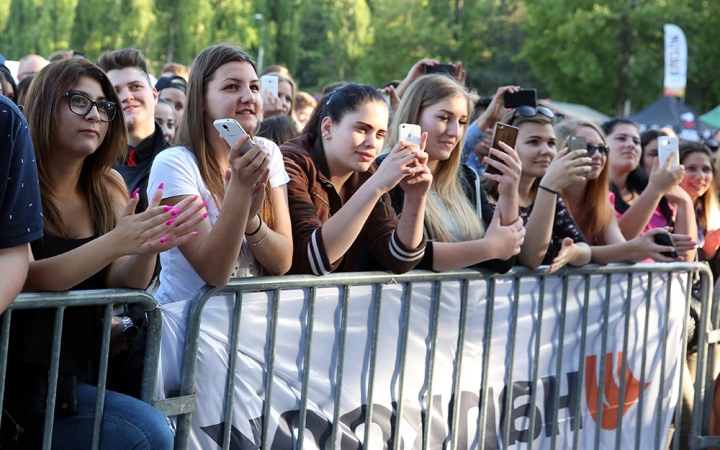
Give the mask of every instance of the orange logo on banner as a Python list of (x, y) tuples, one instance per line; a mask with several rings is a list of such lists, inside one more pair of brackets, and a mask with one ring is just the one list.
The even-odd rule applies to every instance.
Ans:
[[(602, 405), (602, 430), (613, 430), (617, 428), (621, 388), (616, 384), (613, 371), (613, 354), (609, 352), (606, 356), (604, 387), (604, 397)], [(586, 356), (586, 369), (585, 376), (587, 405), (593, 419), (597, 422), (597, 407), (599, 391), (596, 370), (597, 355)], [(625, 395), (621, 416), (637, 401), (640, 395), (640, 381), (636, 379), (626, 366), (625, 381)], [(619, 381), (624, 380), (621, 372), (623, 352), (618, 352), (616, 369)], [(645, 383), (643, 389), (647, 387), (650, 383)]]

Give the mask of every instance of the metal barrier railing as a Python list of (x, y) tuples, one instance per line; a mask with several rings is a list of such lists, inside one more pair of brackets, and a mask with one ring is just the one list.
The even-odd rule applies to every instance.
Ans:
[[(21, 293), (0, 317), (0, 405), (3, 401), (11, 322), (13, 311), (22, 310), (56, 308), (50, 364), (46, 411), (55, 411), (56, 393), (59, 370), (61, 339), (64, 313), (67, 308), (82, 306), (103, 306), (103, 322), (98, 373), (98, 386), (92, 440), (92, 450), (100, 448), (101, 429), (104, 406), (110, 349), (110, 332), (114, 305), (135, 303), (141, 305), (147, 312), (147, 343), (140, 399), (152, 405), (155, 380), (157, 376), (162, 322), (159, 305), (152, 296), (143, 291), (121, 289), (72, 291), (58, 293)], [(43, 442), (43, 449), (51, 449), (54, 420), (54, 413), (45, 414)]]
[[(421, 436), (413, 448), (435, 448), (439, 442), (452, 448), (497, 449), (524, 443), (531, 450), (536, 437), (549, 438), (549, 448), (607, 448), (607, 433), (614, 431), (615, 448), (659, 448), (666, 439), (671, 417), (668, 412), (680, 396), (687, 341), (685, 322), (689, 310), (692, 276), (701, 276), (702, 328), (699, 340), (697, 385), (692, 431), (692, 448), (703, 448), (720, 441), (705, 437), (709, 428), (712, 379), (706, 378), (713, 361), (708, 347), (720, 341), (716, 303), (710, 304), (712, 277), (706, 265), (695, 263), (597, 266), (566, 269), (550, 277), (545, 270), (516, 269), (503, 275), (471, 270), (444, 273), (416, 272), (400, 275), (381, 273), (333, 274), (321, 277), (293, 276), (232, 280), (228, 286), (200, 289), (189, 306), (179, 397), (156, 401), (156, 407), (169, 415), (178, 415), (177, 449), (188, 448), (195, 397), (196, 372), (203, 311), (208, 300), (218, 294), (234, 294), (235, 306), (230, 317), (228, 372), (225, 384), (224, 423), (217, 443), (227, 450), (238, 437), (232, 427), (244, 297), (256, 292), (269, 293), (267, 344), (264, 350), (262, 404), (261, 430), (253, 429), (254, 448), (271, 448), (271, 421), (279, 422), (272, 410), (281, 295), (288, 290), (309, 290), (302, 313), (297, 398), (301, 404), (292, 424), (298, 430), (292, 446), (303, 449), (307, 427), (318, 415), (309, 402), (315, 330), (316, 294), (323, 288), (338, 287), (340, 313), (332, 365), (332, 412), (326, 418), (329, 429), (314, 437), (320, 448), (346, 448), (347, 423), (342, 423), (340, 404), (346, 388), (345, 365), (352, 355), (346, 354), (351, 293), (358, 286), (371, 286), (368, 340), (370, 347), (362, 371), (368, 382), (360, 388), (367, 401), (354, 423), (372, 424), (385, 420), (393, 426), (383, 444), (392, 449), (411, 448), (405, 440), (406, 410), (413, 405), (405, 401), (406, 375), (422, 373), (425, 379), (420, 396), (422, 423), (415, 429)], [(399, 373), (395, 373), (391, 385), (376, 385), (375, 377), (379, 368), (397, 361), (380, 361), (381, 309), (390, 285), (399, 287), (398, 344)], [(429, 323), (424, 366), (406, 368), (412, 308), (418, 305), (427, 310)], [(459, 296), (458, 321), (450, 347), (437, 321), (457, 291)], [(502, 381), (505, 387), (498, 399), (499, 427), (490, 378), (499, 354), (507, 365)], [(437, 422), (434, 389), (444, 389), (451, 385), (452, 395), (446, 424)], [(391, 410), (373, 404), (375, 389), (397, 394)], [(436, 373), (437, 359), (450, 358), (452, 373), (438, 382)], [(349, 448), (357, 448), (371, 441), (372, 427), (368, 425)], [(475, 435), (463, 435), (469, 428), (468, 409), (478, 408)], [(468, 378), (479, 383), (474, 393), (460, 390)], [(585, 350), (600, 337), (600, 354), (588, 355)], [(513, 380), (518, 369), (530, 372), (530, 382)], [(533, 336), (519, 346), (516, 341), (519, 330)], [(673, 417), (677, 429), (681, 422), (682, 408), (676, 407)], [(654, 397), (646, 395), (646, 387), (658, 380)], [(494, 328), (505, 319), (508, 323), (505, 336)], [(548, 332), (551, 339), (550, 357), (542, 339)], [(521, 312), (521, 299), (530, 298), (529, 311)], [(431, 295), (427, 298), (415, 298), (420, 286)], [(478, 323), (484, 326), (480, 341), (474, 340)], [(467, 374), (469, 363), (479, 367), (480, 373)], [(480, 363), (469, 357), (479, 351), (483, 354)], [(433, 432), (439, 428), (446, 431), (439, 441)], [(516, 369), (524, 358), (530, 361), (526, 368)], [(631, 373), (628, 354), (636, 357)], [(566, 363), (577, 370), (563, 374)], [(586, 432), (592, 419), (596, 425), (592, 433)], [(526, 404), (515, 406), (518, 399), (529, 398)], [(554, 376), (541, 376), (554, 367)], [(680, 449), (677, 437), (672, 448)], [(478, 298), (478, 288), (487, 298)], [(589, 390), (588, 381), (598, 384)], [(589, 336), (588, 328), (598, 329)], [(578, 394), (585, 386), (585, 396)]]

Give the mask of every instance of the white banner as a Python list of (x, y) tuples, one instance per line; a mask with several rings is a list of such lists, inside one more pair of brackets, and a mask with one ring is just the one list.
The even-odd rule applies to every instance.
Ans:
[[(483, 344), (487, 310), (487, 280), (470, 281), (465, 340), (458, 395), (453, 397), (461, 303), (459, 281), (442, 281), (436, 331), (435, 360), (432, 370), (432, 422), (428, 448), (440, 450), (450, 437), (452, 403), (460, 396), (458, 449), (478, 448), (477, 434), (483, 354), (489, 352), (488, 414), (485, 429), (485, 449), (499, 449), (507, 421), (504, 406), (511, 345), (515, 337), (509, 449), (533, 439), (535, 449), (550, 449), (555, 392), (560, 393), (556, 440), (561, 449), (571, 445), (575, 431), (579, 434), (580, 448), (588, 448), (595, 441), (597, 397), (603, 395), (601, 448), (614, 449), (619, 413), (622, 424), (620, 449), (634, 447), (638, 420), (641, 428), (639, 448), (656, 448), (656, 420), (660, 420), (660, 440), (657, 447), (663, 449), (679, 390), (678, 384), (685, 297), (685, 276), (674, 276), (669, 312), (666, 307), (667, 275), (654, 273), (649, 309), (646, 302), (647, 275), (634, 275), (630, 309), (624, 309), (628, 276), (624, 274), (613, 276), (605, 356), (601, 354), (606, 281), (605, 276), (591, 276), (583, 377), (580, 358), (584, 277), (570, 276), (560, 374), (556, 373), (561, 311), (562, 279), (548, 276), (541, 321), (538, 309), (539, 280), (531, 278), (521, 280), (519, 302), (513, 302), (513, 280), (499, 280), (496, 286), (490, 346)], [(373, 286), (353, 286), (350, 291), (338, 443), (331, 445), (341, 314), (340, 289), (332, 287), (317, 289), (314, 326), (309, 369), (303, 362), (309, 290), (282, 291), (280, 301), (270, 418), (263, 417), (264, 385), (272, 298), (270, 293), (244, 294), (231, 449), (240, 450), (260, 448), (263, 420), (270, 420), (271, 449), (290, 449), (297, 438), (303, 372), (310, 369), (305, 449), (357, 449), (364, 437), (366, 404), (374, 404), (369, 449), (391, 448), (395, 429), (399, 422), (402, 449), (421, 449), (433, 328), (432, 283), (413, 284), (402, 399), (399, 392), (403, 319), (403, 284), (392, 284), (383, 286), (373, 399), (367, 399), (373, 319), (375, 312)], [(197, 365), (197, 409), (193, 415), (190, 449), (216, 449), (224, 428), (224, 390), (229, 359), (232, 297), (213, 297), (205, 307)], [(179, 386), (187, 301), (163, 306), (163, 343), (157, 399)], [(619, 399), (626, 311), (629, 316), (625, 399)], [(541, 322), (539, 372), (535, 393), (531, 392), (535, 343)], [(599, 393), (600, 359), (606, 358), (605, 389)], [(665, 357), (662, 362), (662, 345), (666, 313), (670, 316)], [(643, 387), (640, 381), (643, 349), (647, 354)], [(642, 346), (647, 313), (649, 318), (648, 345)], [(512, 330), (513, 305), (518, 307), (517, 331)], [(403, 419), (398, 422), (395, 416), (399, 400), (403, 402)], [(532, 407), (536, 409), (535, 429), (528, 431)], [(581, 421), (574, 420), (579, 399)], [(660, 393), (661, 366), (666, 379)], [(643, 408), (638, 412), (638, 397), (642, 396)], [(662, 414), (656, 414), (659, 400)]]
[(681, 28), (673, 24), (665, 24), (664, 28), (665, 67), (664, 84), (664, 96), (669, 97), (685, 97), (687, 67), (687, 45), (685, 35)]

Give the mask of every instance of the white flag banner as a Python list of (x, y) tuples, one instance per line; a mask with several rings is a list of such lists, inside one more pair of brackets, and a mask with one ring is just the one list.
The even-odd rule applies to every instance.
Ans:
[[(396, 426), (400, 426), (401, 449), (421, 449), (428, 389), (428, 374), (432, 373), (432, 416), (428, 448), (441, 449), (451, 438), (453, 403), (459, 401), (458, 449), (479, 448), (477, 438), (483, 354), (489, 352), (487, 419), (485, 426), (485, 449), (514, 448), (533, 440), (534, 449), (550, 449), (553, 427), (560, 448), (571, 446), (576, 432), (582, 449), (595, 442), (598, 395), (603, 397), (600, 449), (615, 449), (618, 419), (622, 424), (620, 448), (634, 448), (639, 425), (641, 441), (638, 448), (664, 448), (679, 390), (678, 379), (681, 369), (681, 335), (684, 323), (686, 275), (673, 275), (670, 308), (667, 299), (667, 274), (654, 274), (647, 310), (648, 274), (634, 274), (630, 304), (626, 305), (628, 275), (614, 275), (608, 313), (606, 349), (602, 355), (606, 276), (591, 275), (584, 358), (581, 354), (585, 277), (569, 277), (560, 373), (556, 371), (561, 327), (562, 278), (547, 276), (542, 313), (539, 309), (540, 280), (533, 278), (521, 278), (519, 300), (514, 302), (513, 279), (497, 280), (489, 345), (484, 344), (487, 310), (488, 280), (470, 280), (460, 382), (453, 397), (461, 307), (461, 281), (443, 281), (435, 328), (432, 282), (413, 283), (408, 328), (403, 327), (403, 284), (384, 284), (380, 308), (373, 399), (367, 399), (375, 309), (374, 286), (351, 286), (348, 307), (338, 442), (331, 443), (342, 307), (340, 288), (317, 288), (309, 366), (303, 361), (309, 290), (284, 290), (280, 297), (270, 417), (263, 417), (264, 387), (272, 297), (268, 292), (243, 294), (231, 450), (259, 449), (264, 421), (268, 421), (271, 449), (291, 449), (297, 439), (303, 374), (309, 369), (304, 449), (357, 449), (364, 438), (366, 405), (373, 404), (369, 449), (391, 448)], [(203, 315), (196, 375), (197, 410), (193, 413), (190, 449), (216, 449), (223, 436), (225, 387), (229, 357), (233, 296), (216, 296), (207, 303)], [(155, 398), (164, 398), (170, 390), (178, 389), (188, 301), (163, 306), (163, 329), (161, 363)], [(538, 380), (532, 383), (535, 343), (540, 339)], [(403, 333), (408, 333), (404, 373), (401, 369)], [(606, 361), (604, 390), (599, 387), (601, 360)], [(512, 364), (512, 388), (507, 388), (511, 349), (514, 353)], [(507, 423), (511, 427), (506, 448), (501, 444)], [(557, 422), (553, 424), (553, 404), (559, 395)], [(505, 412), (505, 397), (510, 391), (511, 412)], [(513, 307), (517, 307), (517, 329), (512, 329)], [(433, 332), (435, 360), (429, 371)], [(647, 344), (643, 346), (646, 317), (649, 321)], [(625, 378), (625, 398), (620, 400), (621, 379)], [(629, 315), (626, 351), (623, 347), (628, 310)], [(403, 406), (402, 419), (395, 418), (401, 400)], [(533, 408), (536, 416), (534, 429), (529, 429)], [(657, 419), (662, 433), (656, 443)], [(643, 350), (646, 355), (644, 377), (642, 371)], [(661, 372), (664, 368), (664, 382), (661, 390)], [(403, 373), (403, 393), (399, 393)]]
[(687, 73), (687, 45), (685, 35), (681, 28), (673, 24), (665, 24), (664, 28), (665, 67), (664, 78), (664, 96), (669, 97), (685, 97)]

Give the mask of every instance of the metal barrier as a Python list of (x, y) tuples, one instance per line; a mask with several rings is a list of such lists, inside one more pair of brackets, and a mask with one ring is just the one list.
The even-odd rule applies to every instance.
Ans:
[[(144, 291), (121, 289), (74, 291), (56, 293), (21, 293), (0, 317), (0, 405), (3, 401), (11, 321), (13, 311), (22, 310), (56, 308), (54, 324), (52, 350), (50, 364), (46, 411), (55, 411), (57, 382), (59, 373), (60, 351), (64, 312), (70, 307), (104, 305), (102, 339), (100, 350), (100, 365), (98, 371), (98, 388), (92, 440), (92, 450), (100, 448), (101, 429), (104, 406), (109, 356), (111, 322), (114, 305), (134, 303), (140, 304), (147, 311), (147, 343), (142, 384), (141, 399), (151, 405), (155, 380), (157, 376), (157, 364), (159, 355), (162, 321), (159, 306), (155, 299)], [(43, 450), (51, 448), (54, 419), (54, 414), (46, 414), (44, 423)]]
[[(235, 294), (235, 307), (230, 318), (229, 354), (224, 397), (224, 421), (219, 428), (217, 443), (224, 449), (235, 448), (270, 448), (272, 421), (280, 430), (282, 418), (272, 408), (276, 379), (279, 310), (283, 294), (298, 289), (310, 290), (301, 312), (302, 331), (297, 365), (299, 410), (285, 416), (287, 429), (296, 427), (295, 443), (274, 444), (272, 448), (303, 448), (306, 439), (314, 438), (318, 448), (371, 448), (373, 424), (380, 424), (384, 446), (395, 449), (410, 448), (406, 428), (410, 425), (419, 436), (412, 448), (506, 448), (523, 443), (530, 450), (536, 437), (549, 438), (549, 448), (606, 448), (607, 433), (614, 432), (615, 448), (627, 448), (634, 435), (634, 448), (660, 448), (670, 425), (669, 411), (680, 396), (687, 340), (685, 322), (690, 306), (690, 277), (699, 275), (703, 282), (701, 327), (691, 448), (704, 448), (720, 439), (708, 437), (713, 380), (708, 378), (712, 364), (710, 346), (720, 341), (716, 303), (710, 304), (712, 277), (706, 265), (697, 263), (654, 264), (572, 267), (550, 277), (546, 271), (517, 268), (504, 276), (470, 269), (446, 273), (416, 272), (400, 275), (381, 273), (333, 274), (321, 277), (292, 276), (232, 280), (228, 286), (200, 289), (189, 306), (179, 397), (156, 401), (156, 407), (169, 415), (178, 415), (177, 449), (188, 448), (192, 414), (196, 407), (195, 391), (199, 341), (203, 311), (209, 299), (218, 294)], [(261, 363), (265, 383), (257, 393), (262, 399), (262, 417), (250, 418), (251, 433), (242, 433), (233, 426), (234, 409), (244, 298), (255, 292), (269, 292), (266, 343)], [(316, 296), (328, 286), (340, 289), (338, 334), (330, 370), (332, 413), (322, 417), (309, 402), (316, 318)], [(341, 415), (341, 400), (356, 393), (348, 391), (345, 366), (354, 355), (348, 355), (348, 309), (358, 300), (356, 286), (371, 286), (367, 362), (360, 371), (368, 380), (360, 389), (367, 401), (351, 419)], [(376, 384), (376, 377), (391, 361), (377, 359), (385, 349), (381, 344), (381, 307), (388, 309), (387, 291), (397, 286), (401, 293), (392, 300), (399, 305), (397, 359), (400, 369), (388, 384)], [(425, 365), (408, 367), (410, 314), (417, 305), (427, 309), (428, 325)], [(450, 346), (439, 330), (441, 311), (457, 293), (459, 304), (458, 322)], [(507, 365), (502, 381), (505, 387), (497, 398), (499, 427), (490, 379), (499, 354)], [(407, 374), (424, 374), (419, 411), (410, 411), (419, 398), (405, 399)], [(432, 392), (450, 386), (452, 393), (446, 423), (438, 422), (443, 408)], [(602, 340), (599, 355), (586, 355), (590, 326)], [(397, 395), (390, 409), (373, 403), (374, 395), (382, 391)], [(527, 284), (533, 284), (529, 314), (519, 312), (521, 298), (527, 298)], [(523, 370), (531, 375), (528, 381), (513, 380), (522, 361), (529, 361)], [(470, 373), (471, 352), (483, 354), (477, 372)], [(348, 431), (359, 430), (359, 423), (364, 426), (362, 441), (346, 440)], [(508, 342), (494, 328), (506, 319)], [(657, 380), (656, 397), (646, 396), (646, 387)], [(408, 425), (407, 415), (418, 413), (422, 424)], [(452, 371), (439, 372), (438, 360), (445, 358)], [(552, 338), (550, 358), (542, 341), (548, 334)], [(477, 385), (473, 393), (461, 390), (469, 379)], [(548, 310), (560, 320), (552, 327), (547, 325)], [(416, 298), (418, 292), (430, 284), (429, 298)], [(634, 367), (632, 374), (628, 355), (639, 349)], [(601, 298), (600, 317), (588, 314)], [(673, 423), (681, 424), (682, 408), (675, 409)], [(518, 331), (533, 336), (517, 345)], [(477, 422), (470, 421), (467, 413), (477, 407)], [(483, 288), (487, 298), (468, 297)], [(478, 322), (484, 326), (481, 338), (476, 340)], [(554, 376), (541, 377), (541, 371), (554, 369)], [(566, 364), (576, 367), (577, 371), (563, 373)], [(474, 435), (468, 435), (469, 426), (477, 424)], [(590, 429), (591, 419), (597, 424), (591, 433), (582, 430)], [(617, 366), (611, 342), (618, 351)], [(636, 426), (629, 434), (627, 422)], [(680, 449), (679, 438), (671, 448)], [(307, 429), (314, 422), (311, 438)]]

